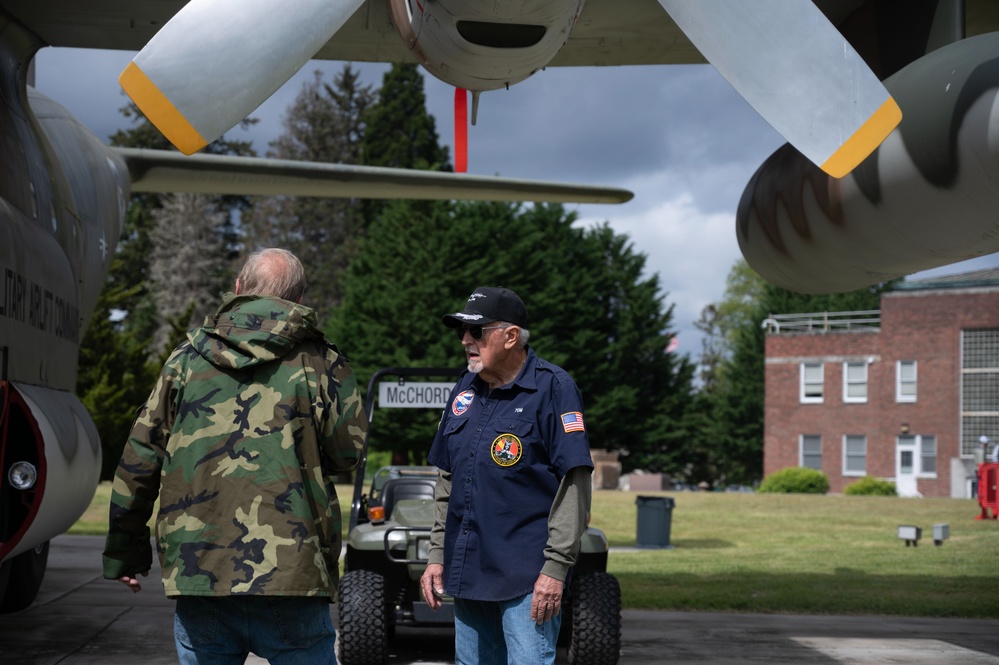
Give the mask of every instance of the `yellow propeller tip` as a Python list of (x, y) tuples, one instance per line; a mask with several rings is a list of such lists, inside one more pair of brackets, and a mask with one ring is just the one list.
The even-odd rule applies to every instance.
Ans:
[(119, 77), (119, 84), (149, 121), (181, 152), (186, 155), (191, 155), (205, 147), (208, 143), (160, 90), (133, 61), (126, 68)]
[(873, 152), (899, 124), (902, 118), (901, 110), (893, 98), (889, 96), (879, 109), (831, 156), (819, 167), (832, 177), (841, 178), (850, 172)]

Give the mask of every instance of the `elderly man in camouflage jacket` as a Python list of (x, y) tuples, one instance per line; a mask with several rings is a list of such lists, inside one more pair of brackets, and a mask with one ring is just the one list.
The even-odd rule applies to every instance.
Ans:
[(314, 311), (299, 304), (306, 285), (299, 260), (285, 250), (271, 249), (252, 254), (237, 279), (235, 293), (226, 296), (219, 310), (170, 355), (149, 398), (135, 422), (116, 473), (110, 508), (110, 527), (104, 554), (104, 576), (140, 590), (138, 575), (150, 571), (152, 555), (148, 525), (157, 496), (160, 502), (155, 522), (157, 546), (167, 596), (176, 597), (175, 636), (180, 663), (243, 663), (250, 652), (280, 663), (334, 663), (334, 633), (328, 609), (337, 585), (342, 519), (332, 477), (355, 469), (362, 453), (367, 426), (361, 395), (347, 360), (318, 330)]

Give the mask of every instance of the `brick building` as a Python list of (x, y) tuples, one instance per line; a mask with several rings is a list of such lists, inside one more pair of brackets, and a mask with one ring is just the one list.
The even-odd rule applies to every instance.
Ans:
[(904, 282), (894, 292), (883, 294), (880, 311), (785, 315), (769, 318), (765, 350), (764, 474), (787, 467), (802, 466), (820, 469), (830, 478), (830, 492), (842, 492), (845, 486), (865, 476), (895, 480), (899, 495), (970, 498), (982, 435), (999, 442), (999, 268), (941, 278)]

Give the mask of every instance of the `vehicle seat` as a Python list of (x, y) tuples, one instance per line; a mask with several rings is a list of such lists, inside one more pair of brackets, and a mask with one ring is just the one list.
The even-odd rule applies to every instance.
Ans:
[(386, 518), (390, 518), (393, 507), (397, 501), (405, 499), (434, 499), (436, 480), (430, 477), (420, 478), (408, 478), (404, 477), (392, 479), (386, 482), (382, 492), (381, 503), (385, 510)]

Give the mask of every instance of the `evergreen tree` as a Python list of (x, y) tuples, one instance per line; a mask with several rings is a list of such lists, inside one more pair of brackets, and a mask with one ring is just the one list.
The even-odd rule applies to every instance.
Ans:
[[(153, 212), (162, 206), (162, 195), (146, 193), (131, 195), (126, 221), (116, 251), (116, 261), (109, 277), (109, 284), (136, 287), (128, 290), (131, 295), (117, 303), (122, 328), (139, 338), (150, 339), (155, 337), (162, 324), (156, 301), (149, 288), (149, 279), (153, 249), (151, 234), (156, 224)], [(238, 253), (238, 240), (234, 220), (249, 209), (248, 197), (236, 196), (212, 197), (216, 207), (226, 213), (214, 231), (225, 241), (221, 252), (214, 247), (210, 250), (214, 255), (213, 272), (232, 277), (232, 264)], [(142, 114), (134, 104), (130, 103), (119, 111), (132, 122), (132, 128), (119, 130), (109, 138), (112, 146), (166, 150), (173, 149), (168, 141)], [(256, 155), (248, 141), (228, 141), (224, 136), (205, 147), (204, 152), (210, 154), (252, 156)], [(256, 123), (256, 119), (246, 119), (239, 125), (244, 128)]]
[(395, 168), (431, 170), (450, 170), (447, 148), (440, 146), (434, 118), (426, 112), (426, 103), (423, 78), (416, 64), (394, 64), (384, 75), (377, 103), (372, 106), (367, 115), (363, 144), (363, 159), (365, 165)]
[[(366, 113), (366, 129), (362, 144), (363, 164), (370, 166), (409, 169), (451, 171), (447, 148), (440, 145), (434, 117), (427, 113), (423, 78), (416, 64), (394, 64), (384, 75), (377, 102)], [(363, 213), (369, 227), (386, 205), (382, 200), (366, 200), (363, 204)]]
[[(245, 227), (247, 251), (277, 245), (295, 253), (303, 263), (309, 283), (307, 301), (324, 316), (342, 299), (342, 277), (348, 263), (356, 254), (365, 232), (365, 224), (360, 201), (353, 199), (279, 196), (258, 199)], [(284, 133), (270, 144), (268, 156), (283, 159), (330, 163), (356, 164), (361, 161), (362, 142), (365, 131), (364, 117), (373, 100), (370, 86), (360, 85), (358, 72), (346, 64), (331, 85), (323, 82), (321, 72), (315, 71), (312, 81), (305, 83), (283, 119)]]
[[(634, 253), (626, 238), (613, 233), (607, 225), (588, 230), (573, 228), (575, 217), (560, 206), (534, 206), (526, 210), (506, 203), (460, 203), (419, 206), (398, 200), (389, 204), (374, 224), (361, 254), (348, 271), (345, 300), (331, 321), (331, 337), (343, 347), (363, 382), (382, 366), (465, 366), (464, 352), (452, 332), (444, 328), (439, 317), (462, 306), (471, 290), (480, 285), (502, 285), (519, 292), (528, 304), (532, 347), (542, 356), (570, 371), (579, 386), (587, 409), (587, 426), (593, 447), (622, 449), (628, 464), (642, 464), (653, 455), (668, 458), (687, 440), (683, 426), (693, 367), (665, 351), (673, 309), (664, 307), (656, 278), (642, 279), (645, 257)], [(403, 410), (377, 413), (371, 436), (373, 448), (394, 450), (397, 462), (422, 460), (432, 440), (439, 414)]]
[[(371, 229), (357, 258), (351, 263), (344, 280), (344, 301), (334, 312), (327, 327), (331, 338), (350, 359), (362, 389), (377, 370), (384, 367), (461, 367), (459, 358), (450, 342), (454, 339), (441, 334), (439, 315), (433, 316), (447, 296), (447, 258), (435, 245), (440, 232), (452, 222), (447, 204), (420, 206), (404, 201), (391, 201)], [(439, 414), (424, 410), (399, 409), (379, 411), (369, 436), (372, 449), (393, 451), (393, 464), (422, 463), (429, 449)], [(447, 376), (431, 380), (451, 380)]]
[(162, 207), (151, 211), (156, 224), (151, 232), (152, 248), (149, 279), (152, 293), (161, 319), (153, 343), (153, 349), (166, 353), (174, 347), (168, 344), (171, 340), (173, 329), (179, 327), (186, 330), (201, 323), (207, 315), (215, 311), (224, 292), (232, 288), (231, 276), (224, 269), (218, 258), (226, 256), (226, 239), (220, 230), (224, 228), (226, 215), (216, 208), (217, 200), (203, 194), (182, 193), (162, 196)]
[(721, 326), (721, 317), (718, 305), (710, 303), (702, 309), (700, 317), (693, 325), (703, 333), (701, 354), (699, 362), (698, 376), (702, 394), (712, 394), (717, 390), (720, 368), (725, 358), (725, 341), (723, 337)]
[(730, 361), (725, 362), (724, 379), (712, 397), (711, 417), (704, 438), (712, 443), (714, 467), (719, 475), (714, 480), (726, 483), (753, 483), (762, 477), (764, 382), (764, 332), (760, 324), (764, 318), (757, 315), (735, 334), (735, 344)]
[[(120, 282), (109, 282), (100, 295), (93, 315), (80, 349), (76, 392), (93, 418), (101, 439), (102, 453), (101, 480), (108, 480), (113, 476), (137, 408), (143, 403), (155, 379), (156, 368), (148, 362), (148, 339), (137, 332), (126, 330), (115, 317), (115, 312), (120, 312), (122, 304), (132, 301), (140, 287), (127, 285)], [(121, 259), (117, 255), (112, 262), (112, 272), (122, 272)]]

